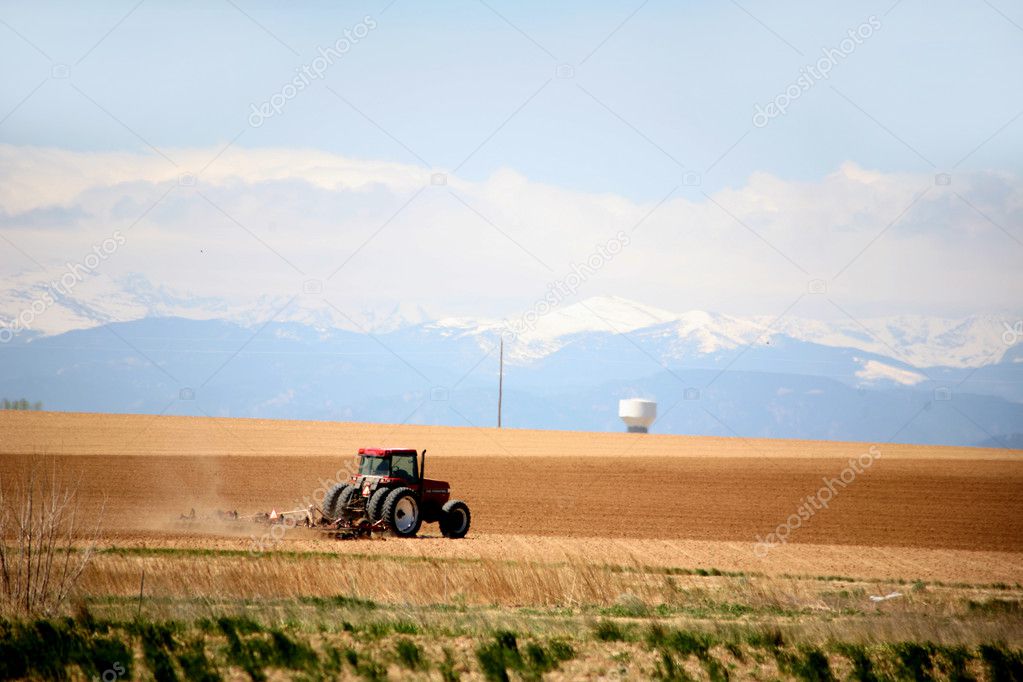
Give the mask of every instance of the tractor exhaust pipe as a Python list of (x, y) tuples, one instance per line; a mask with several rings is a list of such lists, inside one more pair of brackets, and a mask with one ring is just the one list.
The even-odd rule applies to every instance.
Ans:
[(425, 480), (425, 460), (426, 448), (420, 453), (420, 465), (419, 470), (420, 468), (419, 474), (420, 480)]

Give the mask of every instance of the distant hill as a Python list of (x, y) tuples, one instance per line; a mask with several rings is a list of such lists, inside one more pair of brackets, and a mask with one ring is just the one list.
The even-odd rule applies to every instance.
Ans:
[(767, 322), (708, 313), (672, 314), (619, 298), (591, 299), (548, 314), (513, 337), (503, 321), (456, 319), (387, 325), (373, 332), (291, 320), (249, 325), (227, 320), (160, 317), (94, 326), (49, 336), (20, 337), (0, 346), (0, 395), (29, 395), (54, 410), (146, 413), (487, 426), (496, 423), (497, 342), (506, 335), (504, 424), (511, 427), (621, 431), (616, 411), (620, 397), (647, 397), (659, 401), (660, 416), (652, 431), (666, 433), (968, 445), (1019, 446), (1023, 425), (1023, 360), (1019, 345), (1005, 346), (995, 320), (980, 318), (955, 322), (902, 318), (864, 323), (872, 333), (853, 325), (798, 321), (770, 329)]

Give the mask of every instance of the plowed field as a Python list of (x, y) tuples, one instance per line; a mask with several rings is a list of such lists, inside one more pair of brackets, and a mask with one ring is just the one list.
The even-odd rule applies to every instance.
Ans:
[[(102, 513), (106, 533), (137, 539), (209, 538), (209, 527), (178, 523), (177, 518), (194, 507), (200, 516), (224, 508), (244, 513), (307, 506), (345, 468), (358, 445), (399, 444), (428, 449), (427, 476), (451, 481), (456, 496), (468, 501), (474, 512), (472, 536), (500, 546), (499, 536), (536, 537), (573, 539), (575, 549), (599, 559), (608, 558), (612, 545), (601, 538), (639, 542), (626, 551), (644, 553), (642, 540), (662, 555), (672, 551), (661, 542), (738, 544), (746, 556), (758, 536), (765, 536), (796, 513), (807, 498), (848, 467), (848, 459), (866, 453), (871, 444), (830, 443), (432, 427), (48, 413), (24, 414), (0, 413), (0, 473), (6, 478), (28, 461), (41, 459), (80, 479), (81, 496), (90, 513)], [(1019, 452), (879, 444), (879, 456), (847, 485), (837, 488), (829, 504), (790, 532), (788, 552), (801, 545), (833, 547), (828, 557), (857, 555), (856, 547), (961, 550), (1008, 557), (1023, 550), (1023, 461)], [(297, 532), (288, 541), (316, 542)], [(915, 561), (934, 562), (925, 551)]]

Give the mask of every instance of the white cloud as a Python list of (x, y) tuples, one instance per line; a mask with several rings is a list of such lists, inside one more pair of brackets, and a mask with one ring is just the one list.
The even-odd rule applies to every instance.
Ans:
[[(631, 235), (631, 244), (583, 285), (579, 295), (615, 294), (672, 310), (705, 309), (744, 314), (778, 314), (804, 292), (811, 277), (825, 279), (830, 298), (858, 316), (911, 312), (956, 316), (1017, 307), (1023, 272), (1018, 267), (1019, 245), (992, 223), (1014, 230), (1023, 214), (1023, 187), (1017, 177), (991, 174), (956, 175), (954, 189), (975, 206), (968, 206), (929, 175), (879, 173), (847, 163), (820, 181), (791, 181), (758, 172), (744, 185), (706, 195), (684, 188), (651, 213), (657, 203), (638, 204), (621, 196), (583, 193), (534, 182), (511, 170), (500, 171), (481, 183), (450, 176), (442, 187), (430, 185), (431, 169), (347, 158), (319, 151), (245, 148), (165, 150), (178, 167), (153, 154), (91, 153), (0, 144), (0, 233), (48, 268), (76, 261), (117, 228), (126, 232), (127, 244), (100, 269), (100, 275), (122, 283), (138, 273), (181, 299), (212, 297), (233, 308), (288, 299), (310, 278), (324, 280), (324, 293), (342, 309), (391, 308), (397, 302), (421, 305), (439, 315), (514, 315), (545, 295), (550, 281), (562, 278), (620, 229)], [(34, 278), (45, 279), (22, 254), (0, 242), (0, 270), (9, 286)], [(792, 313), (808, 317), (840, 314), (822, 298), (808, 295)], [(199, 171), (217, 156), (193, 186), (178, 184), (182, 174)]]
[(429, 181), (430, 173), (422, 168), (387, 162), (356, 160), (310, 149), (269, 149), (251, 150), (229, 148), (221, 154), (219, 148), (169, 150), (176, 166), (159, 156), (120, 152), (77, 152), (59, 149), (15, 146), (0, 143), (0, 204), (8, 213), (18, 213), (38, 208), (73, 204), (89, 190), (120, 187), (124, 191), (134, 183), (166, 184), (177, 183), (186, 175), (201, 175), (201, 182), (210, 185), (244, 185), (299, 180), (319, 189), (331, 191), (368, 191), (377, 186), (384, 186), (396, 192), (413, 191)]

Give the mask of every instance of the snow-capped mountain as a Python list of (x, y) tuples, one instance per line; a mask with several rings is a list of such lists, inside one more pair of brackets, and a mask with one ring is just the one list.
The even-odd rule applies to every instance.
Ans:
[(0, 296), (0, 329), (16, 330), (21, 337), (45, 336), (117, 322), (162, 317), (225, 321), (245, 327), (258, 327), (268, 321), (297, 323), (326, 334), (333, 330), (382, 334), (417, 328), (422, 335), (451, 339), (472, 339), (480, 349), (492, 348), (498, 337), (505, 337), (508, 362), (523, 365), (540, 362), (567, 347), (623, 334), (651, 348), (659, 361), (669, 363), (725, 353), (753, 345), (793, 341), (839, 349), (852, 349), (875, 358), (860, 358), (859, 377), (865, 382), (889, 380), (904, 385), (919, 383), (919, 367), (975, 368), (1000, 362), (1014, 342), (1023, 338), (1013, 330), (1022, 325), (1011, 318), (983, 315), (961, 319), (909, 316), (863, 319), (816, 320), (794, 317), (739, 317), (697, 310), (675, 312), (614, 296), (591, 297), (571, 304), (552, 305), (541, 300), (519, 314), (498, 318), (440, 317), (416, 305), (404, 303), (373, 307), (353, 303), (342, 296), (324, 292), (319, 281), (304, 282), (302, 292), (293, 296), (264, 296), (242, 303), (174, 291), (134, 274), (118, 280), (87, 274), (69, 287), (60, 285), (67, 270), (10, 278)]
[(60, 334), (64, 332), (90, 328), (109, 323), (163, 317), (178, 317), (197, 320), (222, 320), (245, 326), (258, 326), (270, 320), (295, 322), (322, 330), (338, 329), (352, 331), (384, 333), (430, 321), (436, 317), (420, 306), (402, 303), (379, 307), (353, 305), (341, 297), (323, 295), (321, 282), (314, 280), (305, 283), (302, 292), (294, 296), (260, 296), (255, 301), (231, 302), (227, 299), (207, 297), (154, 284), (141, 275), (128, 275), (117, 280), (77, 270), (78, 278), (63, 279), (69, 270), (65, 268), (31, 272), (7, 278), (0, 293), (0, 328), (17, 328), (28, 336)]
[[(527, 313), (520, 317), (499, 319), (445, 318), (425, 326), (446, 335), (478, 338), (485, 345), (499, 333), (509, 340), (509, 358), (514, 362), (527, 363), (541, 359), (559, 350), (583, 334), (634, 334), (659, 339), (666, 345), (666, 359), (682, 359), (697, 354), (709, 355), (783, 337), (829, 347), (855, 349), (917, 367), (976, 367), (999, 362), (1008, 350), (1006, 330), (1012, 328), (1008, 317), (976, 316), (963, 319), (947, 319), (919, 316), (905, 316), (856, 320), (823, 321), (799, 318), (739, 317), (701, 311), (674, 313), (618, 297), (590, 298), (540, 315)], [(879, 371), (875, 366), (869, 374), (877, 375)]]
[(508, 356), (510, 361), (524, 364), (541, 359), (559, 350), (579, 335), (591, 333), (626, 333), (674, 321), (678, 316), (670, 312), (617, 297), (594, 297), (563, 308), (555, 308), (535, 306), (520, 316), (501, 319), (446, 318), (424, 326), (428, 330), (434, 330), (446, 336), (461, 338), (476, 338), (482, 347), (490, 347), (495, 337), (502, 336), (509, 341)]
[(949, 319), (918, 316), (906, 316), (825, 322), (803, 319), (790, 319), (779, 321), (776, 327), (780, 333), (808, 342), (835, 347), (849, 347), (880, 355), (886, 355), (918, 367), (937, 366), (962, 367), (977, 367), (1000, 361), (1013, 343), (1005, 340), (1015, 338), (1006, 332), (1013, 327), (1010, 318), (987, 315), (979, 315), (961, 319)]

